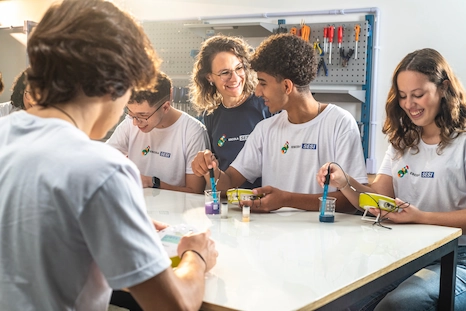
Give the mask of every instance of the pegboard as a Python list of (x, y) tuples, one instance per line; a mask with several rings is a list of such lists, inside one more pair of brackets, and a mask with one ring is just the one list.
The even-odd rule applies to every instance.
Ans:
[[(330, 49), (319, 58), (323, 58), (328, 70), (328, 74), (326, 77), (324, 67), (320, 68), (318, 75), (311, 85), (362, 85), (366, 84), (366, 63), (367, 51), (368, 22), (350, 22), (327, 24), (329, 23), (305, 23), (311, 28), (311, 32), (309, 40), (311, 44), (318, 40), (322, 49), (324, 48), (323, 37), (323, 28), (330, 26), (334, 26), (335, 28), (333, 40), (331, 57), (332, 63), (329, 63), (329, 55)], [(357, 59), (355, 59), (355, 54), (349, 59), (346, 67), (343, 67), (338, 46), (338, 27), (343, 26), (343, 34), (341, 47), (347, 55), (350, 49), (355, 50), (355, 31), (354, 29), (356, 25), (360, 25), (360, 31), (357, 50)], [(289, 33), (292, 27), (300, 28), (300, 25), (281, 25), (287, 28)]]
[[(189, 83), (189, 79), (192, 73), (195, 55), (191, 52), (198, 51), (204, 39), (196, 35), (183, 25), (188, 21), (178, 22), (165, 22), (147, 21), (142, 24), (145, 31), (158, 55), (163, 61), (160, 69), (167, 74), (173, 81), (173, 85), (177, 87), (186, 87)], [(201, 22), (195, 20), (192, 24)]]

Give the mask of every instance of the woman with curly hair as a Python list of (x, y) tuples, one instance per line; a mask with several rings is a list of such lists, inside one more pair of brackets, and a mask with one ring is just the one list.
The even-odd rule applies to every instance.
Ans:
[[(359, 131), (354, 117), (347, 111), (334, 105), (320, 103), (315, 100), (310, 90), (310, 83), (317, 75), (317, 57), (311, 44), (294, 35), (288, 34), (278, 34), (270, 37), (260, 44), (251, 59), (251, 66), (257, 73), (259, 83), (254, 94), (263, 98), (271, 113), (282, 112), (258, 123), (241, 151), (233, 162), (225, 171), (220, 169), (217, 162), (210, 151), (199, 152), (193, 163), (193, 171), (200, 176), (208, 174), (210, 168), (215, 168), (215, 177), (219, 179), (217, 188), (223, 191), (233, 187), (237, 187), (247, 180), (251, 181), (262, 176), (263, 187), (253, 189), (252, 193), (266, 195), (260, 199), (242, 202), (251, 206), (251, 212), (269, 212), (286, 206), (307, 210), (317, 211), (322, 190), (314, 177), (325, 159), (329, 158), (345, 165), (360, 182), (368, 183)], [(330, 195), (338, 198), (337, 209), (341, 211), (345, 210), (355, 211), (346, 198), (333, 188)]]
[[(361, 185), (336, 166), (331, 165), (331, 184), (340, 188), (342, 193), (357, 207), (360, 192), (373, 192), (395, 198), (396, 205), (400, 208), (400, 213), (389, 213), (389, 221), (397, 223), (416, 223), (438, 225), (462, 228), (466, 233), (466, 121), (466, 108), (464, 88), (443, 56), (435, 50), (426, 48), (409, 53), (395, 69), (386, 105), (386, 118), (382, 132), (387, 135), (390, 144), (380, 169), (371, 187)], [(440, 263), (436, 261), (407, 279), (381, 301), (375, 310), (425, 310), (435, 308), (439, 296)], [(466, 310), (466, 234), (459, 238), (458, 264), (457, 268), (455, 310)], [(321, 169), (317, 178), (322, 185), (328, 168), (328, 162)], [(388, 215), (378, 209), (370, 209), (371, 213), (387, 219)], [(373, 302), (379, 301), (385, 293), (372, 298)], [(388, 290), (392, 289), (399, 284), (394, 284)]]
[[(242, 38), (219, 35), (210, 38), (204, 42), (198, 55), (194, 66), (190, 88), (190, 99), (194, 107), (202, 116), (208, 132), (212, 150), (219, 162), (220, 168), (225, 170), (235, 158), (243, 147), (248, 137), (258, 122), (271, 116), (262, 99), (254, 95), (254, 88), (257, 82), (255, 73), (250, 67), (250, 56), (251, 48)], [(259, 178), (251, 183), (246, 181), (241, 188), (253, 188), (261, 186), (261, 179)]]
[(11, 97), (9, 102), (0, 103), (0, 116), (4, 116), (18, 110), (25, 110), (31, 108), (35, 103), (35, 102), (31, 95), (31, 90), (29, 85), (27, 82), (27, 75), (25, 69), (15, 80), (13, 84)]

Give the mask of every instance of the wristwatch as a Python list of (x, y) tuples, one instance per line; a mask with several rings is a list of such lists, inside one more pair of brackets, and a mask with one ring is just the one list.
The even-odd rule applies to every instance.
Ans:
[(160, 188), (160, 179), (154, 176), (152, 178), (152, 188)]

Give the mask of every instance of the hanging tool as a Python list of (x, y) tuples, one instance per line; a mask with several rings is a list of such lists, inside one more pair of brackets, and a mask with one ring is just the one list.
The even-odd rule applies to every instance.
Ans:
[(317, 75), (318, 77), (321, 68), (323, 68), (325, 76), (328, 76), (328, 69), (325, 63), (325, 61), (323, 57), (322, 57), (319, 62), (318, 64)]
[(324, 41), (324, 52), (327, 53), (328, 51), (328, 27), (324, 27), (323, 31)]
[(361, 28), (359, 24), (356, 24), (354, 28), (355, 32), (355, 49), (354, 58), (357, 59), (358, 59), (358, 50), (357, 52), (359, 36), (360, 32), (360, 28)]
[(316, 39), (318, 40), (314, 42), (313, 46), (314, 50), (317, 50), (319, 56), (324, 56), (324, 52), (321, 47), (320, 45), (319, 38)]
[(342, 65), (343, 67), (347, 67), (349, 59), (353, 56), (354, 50), (352, 49), (349, 50), (347, 54), (346, 55), (343, 47), (340, 51), (340, 59), (342, 59)]
[(294, 35), (297, 35), (297, 28), (295, 27), (293, 27), (290, 29), (290, 33)]
[(332, 57), (332, 46), (334, 34), (334, 29), (336, 28), (332, 25), (333, 26), (329, 26), (328, 30), (328, 34), (329, 50), (329, 64), (332, 64), (331, 55)]
[(341, 65), (341, 50), (343, 34), (343, 28), (342, 26), (338, 26), (338, 32), (337, 30), (338, 36), (338, 45), (340, 58), (339, 59)]
[(303, 19), (301, 22), (301, 37), (303, 40), (308, 42), (310, 38), (311, 28), (307, 25), (305, 23)]

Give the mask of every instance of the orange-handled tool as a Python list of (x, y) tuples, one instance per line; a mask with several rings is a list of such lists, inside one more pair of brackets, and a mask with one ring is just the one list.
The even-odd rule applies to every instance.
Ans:
[(357, 52), (359, 37), (360, 32), (360, 28), (361, 28), (359, 24), (358, 24), (354, 26), (355, 34), (355, 49), (354, 58), (357, 59), (358, 57), (358, 50)]

